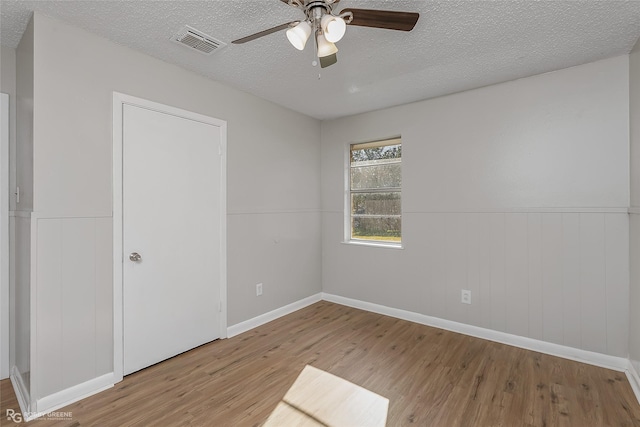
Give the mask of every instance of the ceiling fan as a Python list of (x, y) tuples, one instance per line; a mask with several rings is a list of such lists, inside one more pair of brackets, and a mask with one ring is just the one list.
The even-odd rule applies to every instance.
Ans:
[(310, 36), (314, 34), (316, 54), (322, 68), (335, 64), (337, 60), (337, 49), (335, 45), (344, 35), (346, 31), (346, 25), (351, 25), (405, 31), (411, 31), (419, 19), (419, 13), (381, 10), (347, 8), (336, 14), (333, 9), (340, 0), (279, 0), (290, 6), (300, 9), (305, 15), (305, 19), (285, 23), (233, 41), (234, 44), (242, 44), (288, 28), (286, 32), (287, 38), (296, 49), (303, 50)]

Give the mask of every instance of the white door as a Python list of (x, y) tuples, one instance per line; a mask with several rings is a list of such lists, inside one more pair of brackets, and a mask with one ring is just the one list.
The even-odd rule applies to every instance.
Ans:
[(131, 373), (210, 341), (219, 338), (221, 237), (220, 232), (220, 197), (221, 191), (220, 128), (214, 125), (136, 106), (123, 105), (123, 187), (123, 284), (124, 374)]

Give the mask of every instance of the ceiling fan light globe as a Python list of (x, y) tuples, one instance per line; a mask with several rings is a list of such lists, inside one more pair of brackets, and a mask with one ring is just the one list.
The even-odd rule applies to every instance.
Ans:
[(287, 38), (294, 47), (299, 50), (303, 50), (310, 36), (311, 32), (311, 26), (305, 21), (303, 21), (294, 27), (286, 31)]
[(321, 26), (323, 30), (324, 35), (327, 41), (334, 43), (342, 39), (346, 31), (346, 23), (343, 18), (327, 14), (322, 17)]
[(334, 43), (327, 41), (324, 35), (321, 34), (317, 36), (318, 56), (320, 58), (332, 55), (338, 52), (338, 48), (336, 47)]

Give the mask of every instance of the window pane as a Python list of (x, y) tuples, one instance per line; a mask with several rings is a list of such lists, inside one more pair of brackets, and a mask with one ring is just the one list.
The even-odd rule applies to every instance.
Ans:
[(351, 212), (353, 216), (371, 215), (384, 216), (401, 215), (401, 196), (400, 192), (388, 192), (386, 193), (351, 193)]
[(401, 187), (401, 164), (395, 160), (391, 160), (395, 163), (382, 163), (365, 166), (351, 167), (351, 189), (357, 189)]
[(401, 231), (401, 196), (399, 192), (390, 192), (388, 193), (352, 193), (352, 237), (360, 239), (391, 241), (400, 241)]
[(351, 151), (351, 163), (365, 162), (367, 161), (385, 159), (401, 159), (401, 144), (396, 144), (394, 145), (387, 145), (379, 147), (358, 149), (354, 147)]
[(352, 219), (352, 238), (370, 240), (389, 241), (400, 242), (401, 234), (401, 220), (400, 216), (390, 217), (362, 217), (354, 216)]

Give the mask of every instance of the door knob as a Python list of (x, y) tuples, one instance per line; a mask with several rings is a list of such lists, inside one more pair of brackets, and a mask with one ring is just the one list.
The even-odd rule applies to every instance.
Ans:
[(141, 261), (141, 255), (136, 252), (132, 252), (129, 256), (129, 259), (134, 262)]

